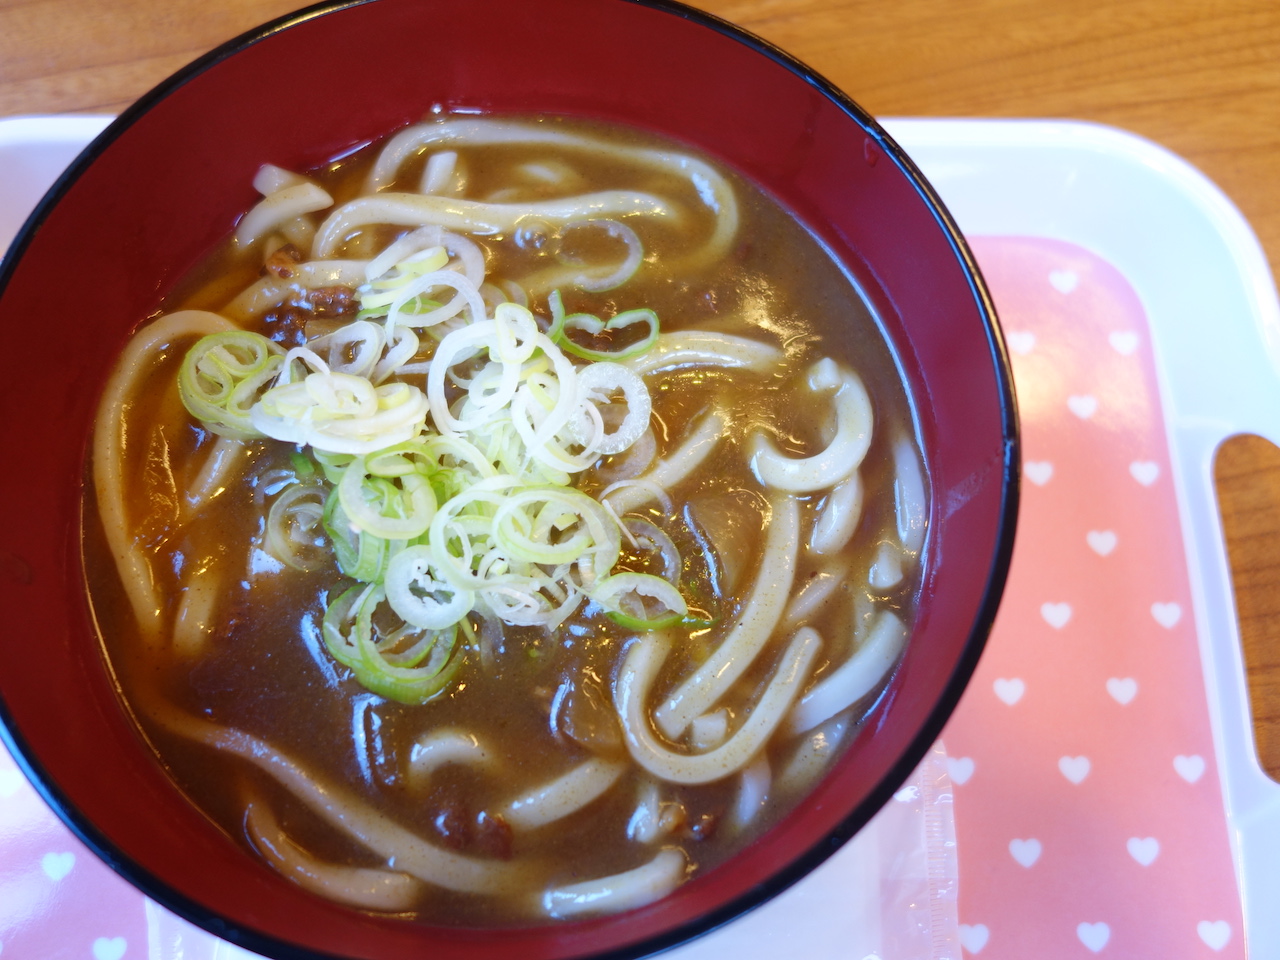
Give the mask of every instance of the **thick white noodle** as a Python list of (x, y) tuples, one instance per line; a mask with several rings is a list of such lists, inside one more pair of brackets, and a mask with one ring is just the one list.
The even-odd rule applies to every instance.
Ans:
[(236, 325), (219, 315), (203, 311), (179, 311), (162, 317), (136, 332), (123, 351), (105, 387), (95, 423), (93, 442), (93, 473), (99, 513), (107, 542), (145, 642), (153, 647), (160, 639), (162, 610), (149, 562), (132, 535), (125, 503), (126, 409), (138, 385), (150, 372), (151, 367), (163, 350), (178, 340), (236, 329)]
[(565, 162), (552, 159), (547, 161), (523, 163), (518, 169), (518, 173), (527, 180), (542, 184), (559, 186), (567, 189), (572, 185), (577, 185), (582, 182), (583, 178)]
[(796, 591), (788, 605), (778, 625), (781, 630), (791, 630), (813, 616), (847, 581), (850, 565), (847, 561), (829, 564), (806, 579), (801, 587)]
[(636, 215), (678, 222), (680, 212), (659, 197), (639, 192), (603, 191), (574, 197), (517, 204), (487, 203), (460, 198), (410, 193), (386, 193), (358, 198), (336, 209), (320, 226), (313, 246), (313, 255), (320, 258), (331, 256), (349, 236), (366, 226), (381, 224), (415, 227), (433, 225), (472, 235), (489, 235), (512, 231), (525, 217), (534, 217), (555, 224), (591, 217)]
[(879, 546), (868, 574), (868, 584), (878, 591), (888, 590), (898, 585), (903, 580), (903, 572), (901, 548), (895, 543), (884, 541)]
[(618, 874), (546, 890), (541, 899), (542, 908), (548, 916), (560, 919), (594, 913), (615, 913), (639, 907), (662, 898), (678, 886), (686, 874), (686, 857), (680, 849), (668, 848), (659, 852), (653, 860), (643, 866)]
[(622, 481), (626, 486), (620, 486), (605, 496), (610, 506), (619, 516), (656, 498), (652, 488), (669, 490), (685, 479), (707, 458), (726, 432), (727, 418), (721, 411), (713, 410), (704, 416), (693, 431), (675, 451), (655, 464), (648, 472), (632, 481)]
[(303, 215), (325, 209), (333, 205), (333, 198), (327, 191), (307, 180), (282, 188), (268, 195), (245, 214), (236, 227), (236, 242), (242, 246), (249, 246), (280, 226)]
[(827, 495), (816, 517), (810, 537), (809, 550), (817, 555), (831, 555), (843, 549), (852, 538), (862, 514), (864, 490), (859, 471), (855, 470), (852, 475), (835, 485)]
[(279, 228), (279, 232), (287, 242), (292, 243), (299, 251), (306, 251), (310, 249), (314, 238), (315, 230), (315, 225), (309, 216), (304, 215), (283, 223)]
[(804, 733), (851, 706), (879, 686), (896, 663), (905, 645), (908, 630), (902, 620), (891, 611), (883, 610), (879, 614), (866, 639), (843, 664), (823, 677), (801, 699), (794, 709), (788, 723), (788, 731), (793, 734)]
[(704, 753), (693, 754), (674, 751), (658, 741), (651, 728), (645, 706), (655, 678), (670, 649), (670, 639), (664, 634), (655, 632), (642, 635), (628, 650), (615, 683), (615, 701), (622, 723), (625, 742), (632, 757), (639, 765), (660, 780), (683, 784), (710, 783), (732, 775), (746, 767), (763, 748), (783, 720), (806, 681), (821, 644), (818, 634), (810, 628), (802, 627), (792, 638), (762, 694), (738, 729), (721, 746)]
[(901, 436), (895, 440), (893, 453), (896, 476), (894, 485), (895, 507), (898, 533), (905, 551), (913, 557), (919, 554), (924, 544), (927, 521), (926, 491), (921, 465), (911, 441)]
[(419, 190), (424, 194), (436, 194), (453, 193), (452, 187), (459, 154), (455, 151), (440, 151), (430, 156), (424, 166)]
[(753, 588), (731, 629), (710, 657), (682, 682), (654, 713), (659, 730), (673, 740), (681, 736), (693, 720), (713, 707), (751, 664), (770, 639), (782, 615), (792, 587), (800, 533), (800, 507), (795, 497), (774, 495), (762, 555)]
[(625, 509), (630, 509), (653, 500), (658, 501), (664, 516), (670, 516), (674, 509), (674, 502), (668, 493), (659, 485), (643, 477), (612, 482), (602, 490), (599, 496), (600, 501), (609, 512), (622, 523), (620, 512), (615, 504), (622, 503)]
[(822, 452), (806, 458), (795, 458), (783, 455), (763, 432), (755, 435), (751, 457), (752, 468), (765, 486), (795, 493), (808, 493), (827, 489), (847, 478), (858, 468), (870, 445), (872, 430), (872, 407), (864, 386), (856, 374), (841, 368), (830, 358), (823, 358), (810, 369), (807, 379), (808, 390), (814, 393), (833, 391), (837, 423), (836, 436)]
[(738, 794), (730, 811), (730, 824), (739, 830), (749, 825), (763, 810), (768, 800), (772, 781), (772, 773), (766, 751), (761, 753), (741, 774)]
[(688, 330), (661, 334), (655, 343), (647, 352), (623, 362), (641, 376), (670, 371), (686, 367), (709, 366), (748, 370), (760, 373), (771, 372), (783, 362), (785, 355), (781, 349), (773, 345), (742, 337), (710, 331)]
[(157, 718), (172, 731), (245, 760), (267, 773), (333, 829), (352, 838), (386, 861), (388, 867), (409, 874), (429, 884), (467, 893), (495, 893), (515, 889), (524, 870), (519, 864), (476, 859), (436, 847), (408, 829), (390, 820), (385, 813), (345, 790), (340, 784), (324, 780), (267, 742), (234, 728), (222, 727), (173, 712), (170, 707), (156, 710)]
[(441, 767), (448, 764), (462, 764), (488, 770), (494, 767), (493, 754), (481, 744), (474, 734), (451, 728), (431, 731), (419, 738), (410, 749), (407, 765), (407, 779), (411, 789), (420, 792), (427, 786), (433, 774)]
[(206, 570), (197, 569), (182, 588), (181, 597), (173, 625), (172, 642), (174, 653), (179, 657), (190, 659), (202, 653), (212, 627), (213, 616), (219, 590), (221, 586), (221, 576)]
[(285, 188), (309, 182), (306, 177), (272, 164), (266, 163), (260, 166), (252, 182), (254, 189), (264, 197), (275, 193)]
[(366, 260), (329, 260), (304, 262), (296, 265), (288, 279), (271, 276), (264, 277), (249, 286), (229, 302), (221, 312), (228, 317), (243, 323), (255, 318), (282, 303), (291, 296), (305, 296), (305, 291), (332, 286), (355, 287), (364, 282)]
[(776, 778), (778, 791), (794, 795), (806, 791), (829, 765), (837, 748), (842, 742), (851, 726), (851, 714), (847, 711), (833, 717), (807, 733), (800, 741), (793, 755)]
[(690, 729), (690, 744), (695, 751), (704, 752), (720, 745), (728, 737), (729, 723), (729, 718), (727, 709), (721, 708), (693, 719)]
[(661, 823), (661, 799), (658, 786), (654, 781), (645, 778), (640, 785), (637, 806), (628, 821), (626, 831), (628, 838), (638, 843), (651, 844), (664, 834)]
[(561, 819), (585, 807), (609, 790), (627, 768), (624, 762), (592, 758), (574, 768), (566, 774), (521, 795), (507, 804), (500, 813), (512, 828), (525, 830), (537, 828)]
[(405, 129), (389, 140), (370, 172), (366, 188), (370, 192), (383, 190), (392, 184), (401, 165), (411, 156), (426, 148), (437, 146), (480, 147), (494, 145), (531, 144), (586, 151), (598, 157), (608, 157), (622, 164), (643, 166), (659, 170), (689, 182), (704, 205), (716, 214), (716, 227), (700, 248), (667, 265), (673, 274), (678, 275), (719, 259), (725, 254), (738, 230), (739, 212), (734, 189), (715, 167), (695, 157), (663, 149), (641, 149), (547, 126), (486, 119), (460, 118), (419, 124)]
[(641, 435), (625, 452), (617, 456), (608, 467), (596, 469), (595, 474), (602, 483), (611, 484), (636, 478), (651, 466), (656, 456), (657, 448), (656, 438), (651, 425)]
[(340, 865), (320, 860), (303, 850), (286, 835), (266, 805), (260, 802), (252, 802), (246, 808), (245, 825), (247, 834), (253, 845), (276, 870), (302, 887), (327, 899), (364, 909), (398, 913), (410, 909), (420, 897), (422, 887), (419, 881), (404, 873), (381, 869)]
[(230, 437), (218, 436), (212, 446), (198, 475), (188, 486), (184, 497), (187, 514), (192, 515), (198, 514), (208, 502), (224, 490), (226, 481), (248, 448), (244, 442)]

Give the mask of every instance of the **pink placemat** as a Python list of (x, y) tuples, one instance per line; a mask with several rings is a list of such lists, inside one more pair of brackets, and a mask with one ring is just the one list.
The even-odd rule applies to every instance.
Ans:
[(1008, 587), (986, 653), (944, 735), (955, 792), (962, 945), (983, 960), (1054, 960), (1096, 955), (1170, 959), (1244, 956), (1241, 910), (1219, 780), (1155, 365), (1143, 307), (1120, 272), (1078, 246), (1040, 238), (979, 238), (972, 241), (1011, 348), (1023, 430), (1024, 481), (1016, 545)]
[[(1009, 586), (990, 644), (971, 685), (945, 734), (955, 792), (962, 942), (968, 954), (987, 960), (1051, 960), (1095, 956), (1171, 959), (1244, 956), (1241, 914), (1213, 746), (1155, 370), (1142, 306), (1123, 276), (1079, 247), (1034, 238), (979, 238), (972, 241), (995, 298), (1012, 349), (1024, 431), (1025, 477), (1018, 538)], [(0, 750), (0, 958), (135, 960), (152, 956), (143, 897), (103, 865), (58, 822)]]

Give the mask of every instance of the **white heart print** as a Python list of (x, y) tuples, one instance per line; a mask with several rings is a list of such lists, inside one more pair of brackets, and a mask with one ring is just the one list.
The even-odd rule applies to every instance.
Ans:
[(1114, 551), (1118, 542), (1117, 534), (1110, 530), (1089, 530), (1086, 535), (1086, 541), (1091, 549), (1100, 556), (1107, 556)]
[(1053, 463), (1046, 461), (1029, 461), (1024, 464), (1024, 473), (1029, 480), (1038, 486), (1045, 486), (1053, 476)]
[(1049, 273), (1049, 281), (1052, 286), (1061, 293), (1068, 294), (1074, 291), (1078, 283), (1078, 276), (1072, 270), (1054, 270)]
[(118, 936), (113, 938), (100, 937), (94, 940), (92, 951), (95, 960), (121, 960), (125, 953), (127, 945), (124, 938)]
[(1035, 335), (1029, 331), (1012, 331), (1006, 331), (1006, 341), (1011, 351), (1017, 354), (1024, 355), (1029, 354), (1034, 348), (1036, 341)]
[(1158, 479), (1160, 472), (1158, 464), (1150, 461), (1135, 461), (1130, 464), (1129, 469), (1131, 476), (1140, 484), (1144, 486), (1150, 486)]
[(1122, 705), (1126, 705), (1132, 701), (1138, 692), (1138, 684), (1134, 678), (1113, 678), (1106, 680), (1106, 689), (1113, 699)]
[(1117, 331), (1111, 333), (1108, 338), (1111, 347), (1117, 352), (1126, 356), (1131, 355), (1136, 349), (1138, 345), (1138, 337), (1133, 331)]
[(1215, 951), (1221, 951), (1230, 939), (1231, 933), (1230, 923), (1221, 920), (1212, 922), (1203, 920), (1197, 924), (1197, 933), (1205, 944)]
[(1062, 629), (1071, 618), (1072, 610), (1070, 604), (1063, 602), (1047, 602), (1041, 605), (1041, 617), (1054, 629)]
[(1025, 691), (1025, 682), (1019, 678), (997, 678), (993, 685), (996, 696), (1007, 705), (1011, 706), (1017, 703), (1022, 697)]
[(948, 775), (955, 784), (962, 785), (970, 779), (975, 769), (975, 763), (971, 757), (947, 757), (947, 764)]
[(1081, 419), (1088, 420), (1098, 411), (1098, 401), (1093, 395), (1073, 395), (1068, 397), (1067, 404), (1072, 413)]
[(1110, 934), (1109, 926), (1104, 922), (1091, 923), (1083, 922), (1077, 926), (1077, 935), (1081, 942), (1090, 950), (1095, 953), (1100, 952), (1107, 944)]
[(1039, 840), (1034, 838), (1027, 839), (1015, 839), (1010, 841), (1009, 849), (1013, 859), (1025, 868), (1030, 868), (1040, 857), (1042, 850), (1042, 846)]
[(25, 781), (23, 775), (15, 769), (0, 770), (0, 799), (8, 798), (14, 795), (18, 791)]
[(1156, 622), (1166, 629), (1171, 629), (1180, 621), (1182, 612), (1180, 605), (1174, 602), (1164, 603), (1158, 602), (1152, 604), (1151, 613)]
[(1195, 783), (1203, 776), (1206, 766), (1204, 759), (1198, 755), (1179, 755), (1174, 757), (1173, 762), (1174, 769), (1180, 777), (1189, 783)]
[(1073, 784), (1080, 784), (1088, 775), (1092, 765), (1086, 756), (1064, 756), (1059, 759), (1058, 765), (1060, 772)]
[(1128, 839), (1126, 846), (1129, 853), (1134, 860), (1144, 867), (1153, 863), (1159, 854), (1160, 848), (1158, 840), (1153, 837), (1140, 838), (1133, 837)]
[(52, 880), (56, 882), (67, 876), (74, 867), (75, 855), (70, 852), (48, 852), (41, 858), (42, 871)]
[(979, 954), (989, 940), (989, 931), (985, 924), (966, 925), (960, 923), (959, 930), (961, 944), (964, 950), (971, 954)]

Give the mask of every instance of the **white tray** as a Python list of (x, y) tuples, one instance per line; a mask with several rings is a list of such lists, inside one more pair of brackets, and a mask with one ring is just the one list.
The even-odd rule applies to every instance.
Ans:
[(1228, 562), (1213, 483), (1213, 459), (1218, 445), (1229, 436), (1249, 432), (1280, 442), (1280, 306), (1264, 253), (1244, 218), (1220, 190), (1187, 163), (1155, 144), (1116, 129), (1076, 122), (894, 119), (883, 124), (919, 165), (967, 235), (1036, 236), (1072, 242), (1092, 251), (1119, 269), (1139, 295), (1150, 322), (1195, 607), (1197, 631), (1250, 954), (1260, 958), (1280, 957), (1280, 788), (1258, 763)]
[[(967, 235), (1044, 236), (1084, 246), (1117, 267), (1136, 290), (1148, 315), (1158, 367), (1213, 730), (1250, 952), (1255, 957), (1280, 957), (1280, 914), (1272, 908), (1280, 893), (1280, 787), (1266, 776), (1257, 761), (1228, 565), (1212, 482), (1212, 461), (1218, 444), (1228, 436), (1249, 432), (1280, 441), (1280, 304), (1263, 253), (1244, 219), (1219, 190), (1181, 159), (1146, 141), (1110, 128), (1072, 122), (892, 119), (884, 125), (921, 167)], [(10, 235), (23, 221), (31, 202), (6, 203), (8, 196), (37, 197), (108, 120), (104, 118), (34, 118), (0, 122), (0, 150), (37, 140), (40, 149), (26, 152), (0, 190), (0, 235)]]

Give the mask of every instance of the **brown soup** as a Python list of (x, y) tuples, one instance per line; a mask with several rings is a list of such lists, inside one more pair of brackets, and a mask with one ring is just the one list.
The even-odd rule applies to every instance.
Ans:
[(254, 184), (266, 195), (231, 240), (167, 298), (164, 315), (139, 328), (102, 400), (87, 543), (88, 588), (122, 692), (157, 754), (187, 795), (237, 842), (307, 889), (343, 903), (433, 923), (491, 925), (623, 910), (645, 903), (730, 857), (795, 804), (852, 736), (906, 643), (918, 588), (926, 486), (898, 368), (856, 286), (800, 223), (750, 184), (680, 147), (628, 129), (559, 121), (446, 116), (303, 176), (266, 167)]

